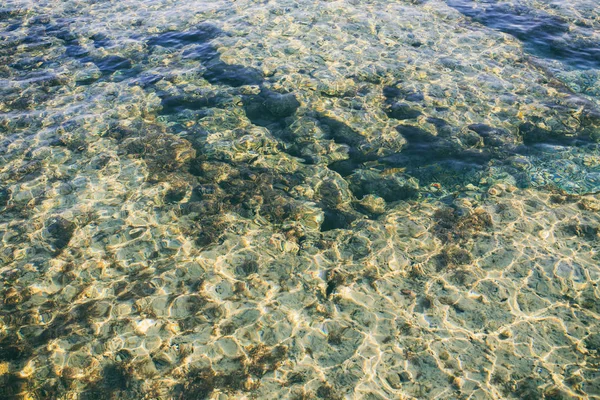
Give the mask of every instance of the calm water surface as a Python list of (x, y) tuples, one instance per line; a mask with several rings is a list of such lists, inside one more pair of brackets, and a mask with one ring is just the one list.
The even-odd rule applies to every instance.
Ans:
[(0, 7), (0, 399), (600, 399), (600, 9), (596, 0), (410, 0), (279, 0), (195, 1), (189, 0), (53, 1), (3, 0)]

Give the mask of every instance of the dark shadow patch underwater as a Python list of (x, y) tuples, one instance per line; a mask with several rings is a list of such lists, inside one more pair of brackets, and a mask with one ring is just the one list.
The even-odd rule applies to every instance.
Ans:
[(222, 61), (217, 49), (209, 42), (219, 36), (227, 34), (213, 25), (204, 23), (193, 29), (186, 31), (170, 31), (152, 37), (147, 40), (147, 44), (151, 49), (158, 46), (173, 50), (178, 50), (189, 45), (191, 47), (185, 50), (182, 55), (185, 58), (201, 61), (206, 69), (203, 76), (209, 83), (228, 86), (237, 87), (245, 85), (261, 85), (264, 79), (263, 74), (255, 68), (234, 64), (228, 64)]
[[(173, 31), (165, 32), (149, 38), (146, 42), (151, 54), (158, 47), (175, 51), (183, 49), (181, 58), (199, 61), (203, 67), (203, 78), (212, 84), (236, 87), (247, 85), (262, 85), (264, 78), (262, 73), (255, 68), (234, 64), (227, 64), (220, 59), (220, 55), (216, 47), (210, 43), (213, 39), (228, 34), (210, 24), (205, 23), (187, 31)], [(159, 90), (157, 94), (161, 99), (163, 108), (160, 114), (176, 114), (184, 110), (198, 111), (206, 108), (219, 107), (224, 100), (215, 95), (203, 95), (199, 96), (187, 93), (171, 94)], [(145, 79), (139, 79), (134, 83), (144, 87), (148, 87), (164, 78), (160, 76), (149, 76)]]
[(536, 56), (560, 61), (578, 69), (595, 69), (600, 68), (600, 44), (582, 36), (582, 29), (572, 30), (568, 21), (564, 18), (552, 15), (520, 5), (511, 4), (494, 0), (475, 1), (471, 0), (447, 0), (447, 4), (473, 20), (488, 27), (511, 35), (523, 42), (525, 50)]

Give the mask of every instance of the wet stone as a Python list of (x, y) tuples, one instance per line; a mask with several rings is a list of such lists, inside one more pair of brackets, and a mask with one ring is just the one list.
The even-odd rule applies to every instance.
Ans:
[(266, 126), (281, 119), (294, 115), (300, 104), (293, 93), (289, 93), (283, 94), (274, 92), (263, 88), (258, 95), (248, 96), (244, 97), (244, 107), (247, 117), (255, 124), (261, 126)]
[(126, 301), (132, 299), (137, 298), (141, 298), (153, 295), (156, 291), (156, 287), (150, 282), (144, 282), (140, 281), (135, 283), (127, 290), (118, 293), (118, 299)]
[(521, 135), (525, 144), (530, 145), (545, 143), (564, 143), (572, 140), (570, 138), (566, 137), (555, 132), (538, 127), (530, 123), (526, 123), (519, 126), (519, 132)]
[(10, 32), (14, 31), (18, 29), (22, 26), (22, 23), (18, 22), (16, 23), (7, 25), (6, 30), (6, 32)]
[(21, 340), (17, 336), (8, 335), (0, 340), (0, 361), (17, 361), (24, 357), (30, 357), (31, 349)]
[(171, 317), (178, 319), (187, 317), (193, 315), (197, 313), (202, 309), (206, 302), (203, 298), (197, 295), (185, 295), (178, 297), (171, 303), (170, 308), (170, 313)]
[(49, 243), (54, 247), (56, 252), (59, 253), (68, 245), (71, 239), (76, 228), (76, 224), (62, 217), (58, 216), (51, 219), (47, 221), (47, 230), (49, 237)]
[(600, 355), (600, 334), (596, 333), (589, 335), (584, 341), (584, 343), (586, 347), (589, 351), (595, 352), (596, 354)]
[(10, 199), (11, 195), (11, 190), (5, 187), (0, 187), (0, 207), (5, 207), (8, 203)]
[(395, 102), (400, 99), (407, 101), (414, 102), (421, 102), (424, 100), (424, 96), (421, 92), (415, 91), (408, 89), (400, 88), (393, 86), (386, 86), (383, 90), (383, 94), (386, 99), (388, 104), (391, 104)]
[(540, 378), (536, 379), (526, 379), (522, 381), (517, 385), (516, 392), (520, 399), (527, 400), (532, 400), (537, 399), (544, 398), (542, 389), (544, 382)]
[(217, 196), (222, 195), (222, 191), (217, 185), (213, 184), (204, 184), (197, 186), (193, 189), (192, 198), (193, 201), (197, 201), (213, 199)]
[(43, 66), (44, 60), (40, 57), (33, 57), (31, 58), (27, 58), (19, 60), (10, 64), (10, 67), (14, 69), (23, 71), (27, 70), (31, 70), (35, 68)]
[(129, 385), (129, 380), (131, 379), (131, 375), (127, 373), (125, 369), (122, 365), (118, 364), (111, 364), (104, 367), (103, 372), (103, 382), (105, 386), (111, 390), (125, 390)]
[(268, 372), (277, 370), (283, 361), (285, 360), (288, 353), (288, 348), (282, 345), (278, 345), (272, 348), (262, 345), (257, 345), (255, 346), (251, 346), (247, 349), (250, 360), (248, 371), (257, 376), (261, 376)]
[(336, 119), (320, 115), (319, 120), (331, 137), (338, 143), (346, 144), (354, 148), (356, 148), (366, 141), (364, 137), (343, 122)]
[[(470, 148), (468, 142), (462, 138), (458, 140), (452, 137), (442, 137), (435, 135), (428, 131), (414, 126), (406, 125), (401, 125), (396, 128), (409, 143), (401, 152), (381, 158), (381, 162), (391, 166), (406, 168), (406, 172), (420, 181), (422, 185), (434, 182), (439, 182), (452, 185), (461, 182), (474, 182), (477, 177), (478, 172), (484, 168), (495, 155), (486, 149)], [(471, 134), (475, 136), (474, 145), (482, 139), (476, 133), (471, 131)]]
[(243, 276), (247, 276), (258, 272), (259, 268), (259, 266), (257, 262), (253, 260), (247, 260), (243, 262), (237, 267), (236, 266), (236, 271), (239, 275)]
[(0, 8), (0, 20), (4, 21), (10, 19), (26, 15), (28, 11), (29, 10), (25, 7), (18, 7), (10, 6), (7, 4), (6, 6), (2, 6), (2, 8)]
[(264, 104), (265, 108), (274, 116), (280, 118), (288, 117), (294, 114), (300, 105), (300, 104), (293, 93), (282, 94), (265, 92), (264, 99), (265, 97)]
[(293, 372), (288, 375), (287, 380), (286, 382), (288, 386), (296, 385), (304, 383), (306, 381), (306, 377), (301, 373), (297, 372)]
[(413, 179), (409, 179), (401, 175), (383, 175), (374, 171), (363, 170), (359, 170), (347, 178), (350, 184), (350, 188), (354, 194), (356, 198), (362, 198), (367, 195), (375, 195), (381, 198), (387, 202), (409, 199), (417, 196), (419, 187), (417, 182)]
[(450, 246), (445, 248), (440, 255), (440, 260), (443, 267), (449, 267), (465, 265), (470, 264), (473, 260), (472, 256), (468, 251), (457, 246)]
[(343, 203), (348, 203), (351, 199), (351, 194), (345, 181), (332, 179), (326, 179), (318, 186), (317, 195), (321, 203), (326, 207), (335, 208), (339, 206)]
[(423, 114), (420, 111), (413, 108), (409, 105), (404, 103), (395, 103), (391, 105), (386, 110), (388, 117), (400, 120), (414, 119)]
[(487, 231), (493, 226), (492, 216), (483, 209), (477, 209), (470, 211), (464, 211), (459, 208), (453, 208), (449, 207), (439, 209), (435, 212), (434, 217), (437, 225), (433, 228), (435, 233), (443, 242), (462, 241), (467, 240), (474, 236)]
[(431, 117), (427, 117), (426, 121), (434, 126), (438, 134), (438, 136), (443, 137), (449, 136), (452, 134), (453, 128), (448, 122), (440, 118)]
[(345, 177), (352, 174), (355, 170), (359, 168), (360, 164), (353, 160), (340, 160), (332, 163), (328, 165), (329, 169), (338, 173), (343, 177)]
[(334, 400), (341, 400), (343, 397), (334, 390), (334, 388), (327, 384), (323, 384), (317, 389), (316, 394), (317, 398), (323, 399)]
[(4, 374), (0, 376), (0, 397), (8, 399), (15, 398), (19, 398), (21, 393), (25, 392), (28, 385), (28, 381), (26, 379), (22, 378), (15, 374)]
[(580, 223), (576, 224), (566, 224), (560, 228), (568, 235), (574, 235), (583, 238), (587, 240), (592, 241), (600, 239), (600, 227), (587, 223)]
[(376, 195), (368, 194), (363, 197), (358, 203), (365, 211), (369, 213), (378, 215), (384, 213), (386, 208), (386, 203), (384, 199)]
[(404, 97), (404, 98), (406, 101), (417, 102), (421, 102), (424, 100), (424, 96), (422, 93), (418, 92), (408, 92)]
[(572, 396), (568, 393), (556, 387), (551, 387), (547, 389), (546, 389), (544, 393), (544, 399), (553, 400), (568, 400), (572, 398)]
[(189, 141), (183, 138), (169, 134), (156, 134), (152, 133), (144, 137), (131, 138), (124, 141), (123, 146), (127, 153), (133, 155), (144, 158), (154, 172), (164, 171), (167, 172), (174, 171), (179, 169), (196, 157), (196, 152)]
[(350, 126), (338, 119), (321, 115), (317, 115), (321, 127), (328, 138), (332, 139), (335, 143), (349, 146), (348, 152), (349, 158), (355, 163), (360, 163), (365, 161), (377, 159), (379, 156), (389, 154), (401, 150), (405, 143), (404, 139), (398, 136), (392, 141), (386, 142), (382, 141), (380, 136), (374, 137), (367, 137), (358, 132)]
[(300, 210), (297, 203), (282, 195), (274, 193), (270, 195), (266, 195), (264, 204), (260, 205), (260, 212), (266, 219), (275, 224), (282, 224), (290, 220), (295, 220), (300, 217), (299, 212)]
[(483, 138), (484, 144), (489, 146), (496, 147), (500, 147), (510, 145), (515, 143), (515, 140), (509, 132), (503, 129), (495, 128), (489, 126), (484, 124), (473, 124), (468, 126), (469, 129), (477, 133)]
[(166, 193), (164, 198), (166, 203), (177, 203), (183, 200), (187, 194), (187, 187), (183, 186), (177, 186), (170, 188)]
[(352, 236), (348, 241), (341, 244), (340, 249), (343, 254), (348, 254), (355, 260), (359, 260), (364, 258), (368, 256), (372, 252), (371, 248), (372, 244), (369, 240), (363, 237), (359, 236)]
[(358, 215), (352, 213), (339, 210), (335, 209), (324, 209), (324, 217), (323, 221), (321, 225), (321, 231), (324, 232), (336, 229), (348, 229), (351, 223), (357, 219)]
[(396, 128), (401, 135), (406, 138), (411, 145), (416, 145), (422, 143), (444, 143), (442, 139), (423, 129), (414, 126), (408, 125), (400, 125)]
[[(202, 224), (199, 232), (195, 241), (197, 245), (203, 247), (211, 245), (218, 242), (221, 237), (225, 232), (228, 225), (218, 217), (205, 217)], [(221, 210), (217, 207), (210, 211), (214, 213)]]

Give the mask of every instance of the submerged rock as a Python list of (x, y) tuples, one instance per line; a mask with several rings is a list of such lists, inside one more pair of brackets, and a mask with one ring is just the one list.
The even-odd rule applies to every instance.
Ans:
[(434, 228), (434, 233), (444, 242), (459, 242), (467, 240), (474, 236), (488, 231), (493, 225), (493, 221), (491, 216), (488, 212), (481, 208), (470, 210), (465, 210), (461, 208), (451, 208), (442, 208), (436, 211), (434, 217), (436, 224)]
[(475, 132), (480, 135), (483, 139), (485, 145), (495, 147), (499, 147), (511, 145), (515, 144), (516, 140), (507, 130), (496, 128), (483, 124), (473, 124), (468, 126), (469, 129)]
[(359, 214), (355, 212), (345, 211), (337, 209), (324, 209), (324, 213), (322, 223), (320, 229), (323, 233), (324, 232), (337, 229), (349, 229), (351, 224), (359, 218), (364, 217)]
[(338, 179), (334, 178), (327, 178), (318, 185), (316, 189), (316, 196), (317, 200), (326, 207), (331, 208), (337, 208), (344, 205), (348, 205), (352, 199), (352, 193), (348, 187), (348, 183), (342, 179)]
[(350, 188), (357, 198), (362, 198), (367, 195), (375, 195), (383, 199), (388, 202), (403, 200), (416, 197), (418, 193), (419, 186), (417, 181), (399, 174), (389, 175), (383, 175), (375, 171), (363, 170), (357, 170), (347, 178), (350, 184)]
[(196, 152), (191, 143), (187, 140), (177, 136), (169, 134), (155, 134), (153, 133), (145, 137), (130, 138), (124, 141), (123, 145), (128, 154), (139, 156), (145, 159), (151, 169), (161, 171), (171, 172), (179, 169), (191, 160), (195, 158)]
[(386, 109), (387, 115), (391, 118), (402, 120), (413, 119), (418, 117), (423, 114), (420, 111), (413, 108), (409, 105), (404, 103), (395, 103), (391, 105)]
[(525, 123), (519, 126), (519, 132), (521, 135), (524, 143), (528, 145), (533, 145), (537, 144), (550, 143), (558, 144), (571, 142), (575, 139), (572, 136), (563, 134), (559, 132), (541, 128), (531, 123)]
[(50, 219), (47, 222), (47, 228), (46, 228), (49, 238), (48, 242), (53, 246), (57, 254), (67, 247), (71, 239), (76, 228), (76, 224), (62, 217), (58, 216)]
[(204, 77), (209, 83), (237, 87), (245, 85), (258, 85), (262, 84), (264, 79), (263, 75), (259, 70), (249, 67), (233, 64), (227, 64), (221, 61), (214, 61), (208, 64), (206, 71), (204, 73)]
[(271, 92), (267, 92), (265, 96), (264, 105), (265, 107), (273, 116), (281, 118), (287, 117), (293, 115), (300, 106), (300, 104), (293, 93), (282, 94)]
[(164, 199), (165, 203), (177, 203), (183, 200), (186, 196), (188, 192), (188, 185), (181, 183), (175, 183), (169, 188), (165, 194)]
[(386, 86), (383, 90), (383, 94), (386, 99), (387, 103), (391, 104), (399, 100), (403, 100), (413, 102), (421, 102), (424, 100), (424, 96), (421, 92), (394, 86)]
[(262, 89), (258, 95), (244, 96), (244, 107), (247, 117), (255, 124), (265, 126), (278, 121), (281, 119), (294, 115), (300, 104), (293, 93), (286, 93), (282, 94), (265, 89)]
[(358, 203), (363, 209), (372, 214), (384, 214), (386, 207), (386, 201), (382, 198), (378, 196), (372, 194), (368, 194), (363, 197)]
[(444, 249), (440, 255), (441, 264), (445, 267), (452, 267), (470, 264), (473, 260), (472, 255), (466, 250), (457, 246), (449, 246)]
[(9, 189), (5, 187), (0, 187), (0, 207), (3, 207), (7, 205), (9, 200), (10, 200), (11, 193), (10, 189)]
[(340, 120), (327, 115), (319, 114), (318, 118), (324, 132), (337, 143), (349, 146), (349, 157), (356, 162), (361, 162), (387, 156), (401, 151), (407, 143), (404, 137), (397, 132), (393, 126), (383, 124), (368, 128), (368, 130), (360, 131)]

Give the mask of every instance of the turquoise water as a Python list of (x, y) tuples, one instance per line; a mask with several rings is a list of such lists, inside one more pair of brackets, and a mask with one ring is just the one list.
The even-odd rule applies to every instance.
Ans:
[(595, 1), (351, 1), (81, 1), (20, 1), (0, 2), (0, 399), (223, 399), (232, 398), (349, 399), (600, 399), (600, 289), (600, 10)]

